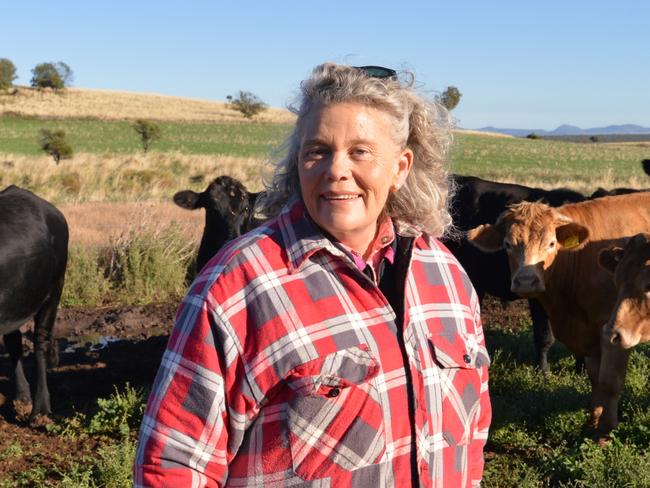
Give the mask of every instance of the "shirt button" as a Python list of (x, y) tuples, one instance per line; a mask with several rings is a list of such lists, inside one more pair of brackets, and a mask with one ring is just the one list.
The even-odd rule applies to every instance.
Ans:
[(337, 387), (330, 389), (328, 393), (327, 392), (327, 396), (333, 398), (338, 396), (340, 392), (340, 391)]
[(471, 362), (471, 357), (467, 354), (466, 353), (463, 357), (464, 362), (468, 364)]

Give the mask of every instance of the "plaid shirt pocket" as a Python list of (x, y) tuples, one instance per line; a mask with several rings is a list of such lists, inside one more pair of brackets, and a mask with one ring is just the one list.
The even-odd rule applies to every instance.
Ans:
[(373, 381), (379, 370), (379, 365), (369, 352), (367, 346), (363, 344), (336, 352), (301, 365), (293, 370), (286, 379), (295, 392), (288, 406), (289, 441), (294, 472), (305, 481), (334, 476), (381, 462), (385, 450), (384, 420), (378, 394)]
[(428, 339), (431, 352), (438, 371), (438, 379), (433, 386), (441, 390), (433, 396), (439, 400), (438, 410), (441, 414), (442, 436), (449, 446), (458, 446), (467, 445), (472, 442), (478, 421), (480, 408), (481, 379), (478, 370), (487, 354), (478, 344), (476, 337), (470, 334), (459, 334), (431, 334)]

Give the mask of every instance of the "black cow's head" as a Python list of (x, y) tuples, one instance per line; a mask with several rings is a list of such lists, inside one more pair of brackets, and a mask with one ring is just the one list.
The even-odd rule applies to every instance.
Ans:
[(206, 221), (214, 221), (215, 225), (228, 226), (230, 238), (236, 237), (246, 230), (247, 224), (252, 218), (253, 210), (251, 194), (246, 190), (244, 185), (236, 179), (229, 176), (224, 175), (218, 177), (209, 184), (205, 191), (198, 193), (191, 190), (186, 190), (176, 193), (173, 198), (175, 203), (184, 208), (191, 210), (202, 208), (206, 209)]
[(215, 253), (228, 241), (252, 229), (257, 223), (254, 217), (254, 203), (258, 194), (248, 192), (243, 184), (234, 178), (223, 175), (213, 180), (203, 192), (199, 193), (189, 190), (180, 191), (174, 195), (173, 199), (176, 204), (191, 211), (203, 207), (206, 211), (205, 226), (197, 259), (197, 267), (199, 271)]

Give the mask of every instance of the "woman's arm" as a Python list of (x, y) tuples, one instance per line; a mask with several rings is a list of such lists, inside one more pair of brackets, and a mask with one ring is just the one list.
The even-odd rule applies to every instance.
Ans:
[[(477, 369), (481, 380), (480, 396), (479, 417), (474, 433), (472, 443), (469, 448), (470, 470), (470, 477), (472, 486), (480, 486), (481, 480), (483, 475), (484, 461), (483, 451), (488, 437), (488, 433), (491, 420), (491, 404), (488, 389), (488, 369), (489, 363), (487, 361)], [(477, 312), (476, 329), (479, 334), (480, 339), (479, 343), (482, 350), (485, 351), (485, 357), (487, 360), (487, 352), (485, 348), (485, 341), (480, 316)]]
[(134, 468), (134, 487), (166, 487), (173, 486), (194, 487), (219, 487), (224, 485), (228, 475), (228, 463), (238, 446), (232, 445), (241, 441), (247, 422), (242, 421), (256, 402), (242, 394), (241, 381), (245, 381), (245, 375), (228, 325), (221, 322), (203, 297), (188, 295), (180, 307), (172, 333), (152, 390), (141, 426), (139, 442)]

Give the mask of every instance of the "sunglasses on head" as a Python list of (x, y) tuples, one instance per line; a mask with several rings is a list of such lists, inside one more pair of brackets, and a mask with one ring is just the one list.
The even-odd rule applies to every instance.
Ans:
[(353, 68), (357, 69), (363, 72), (366, 76), (380, 79), (395, 78), (397, 74), (395, 70), (379, 66), (354, 66)]

